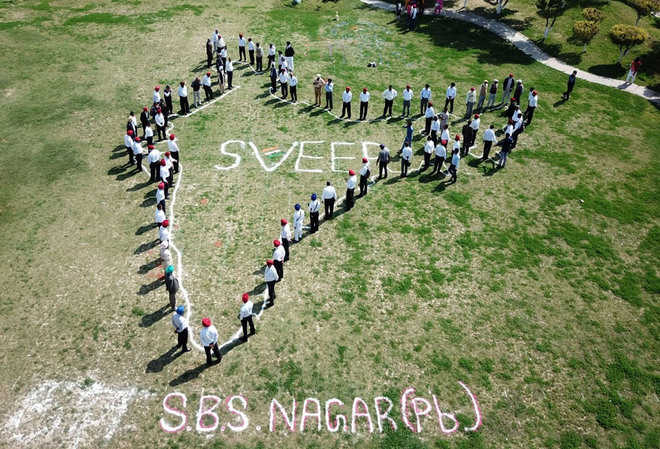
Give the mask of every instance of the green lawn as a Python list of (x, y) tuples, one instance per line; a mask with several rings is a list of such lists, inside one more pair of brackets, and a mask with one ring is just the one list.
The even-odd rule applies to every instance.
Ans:
[[(50, 2), (0, 3), (3, 146), (0, 155), (0, 224), (4, 282), (0, 398), (6, 409), (0, 421), (0, 447), (67, 447), (74, 429), (82, 447), (135, 448), (507, 448), (658, 448), (660, 437), (658, 397), (660, 222), (657, 149), (660, 145), (657, 108), (637, 96), (580, 81), (569, 102), (559, 102), (567, 77), (531, 60), (484, 30), (443, 19), (425, 18), (412, 34), (389, 13), (365, 7), (358, 0), (306, 1), (294, 9), (286, 2), (214, 2), (204, 5), (146, 0), (139, 2)], [(424, 172), (378, 182), (357, 205), (293, 247), (276, 306), (257, 322), (257, 336), (229, 352), (219, 366), (203, 370), (203, 356), (195, 351), (164, 364), (174, 340), (168, 315), (158, 312), (168, 299), (159, 283), (158, 251), (152, 248), (153, 188), (127, 166), (121, 144), (127, 112), (149, 101), (154, 83), (173, 85), (205, 71), (203, 45), (216, 26), (227, 38), (231, 57), (237, 56), (235, 39), (240, 31), (262, 43), (294, 41), (300, 100), (312, 101), (311, 81), (316, 72), (336, 80), (335, 111), (344, 86), (372, 90), (371, 119), (381, 112), (380, 92), (390, 83), (399, 91), (409, 82), (417, 93), (428, 81), (437, 104), (450, 81), (458, 82), (457, 116), (464, 112), (463, 99), (469, 87), (513, 72), (540, 92), (540, 108), (503, 171), (469, 158), (462, 160), (458, 182), (450, 185)], [(351, 125), (305, 105), (289, 106), (265, 94), (267, 79), (240, 67), (235, 74), (236, 90), (198, 114), (173, 121), (182, 151), (184, 174), (176, 205), (175, 243), (183, 252), (184, 282), (192, 300), (195, 329), (202, 316), (211, 316), (223, 341), (236, 330), (240, 293), (261, 289), (261, 268), (279, 231), (278, 221), (330, 180), (342, 191), (345, 174), (331, 172), (331, 142), (354, 143), (334, 147), (338, 157), (361, 157), (361, 142), (382, 142), (397, 151), (403, 138), (402, 119)], [(368, 434), (362, 418), (356, 435), (323, 431), (268, 432), (268, 407), (274, 397), (286, 407), (298, 400), (298, 423), (304, 398), (341, 399), (348, 414), (353, 398), (391, 397), (396, 412), (402, 391), (410, 386), (429, 399), (433, 393), (464, 427), (474, 424), (474, 412), (458, 381), (464, 382), (479, 400), (484, 425), (477, 431), (443, 435), (434, 417), (423, 419), (424, 431), (415, 435), (401, 424), (396, 432)], [(194, 429), (201, 394), (244, 394), (252, 425), (244, 432), (216, 432), (210, 438)], [(116, 411), (120, 405), (95, 392), (101, 385), (116, 392), (139, 391), (107, 442), (104, 431), (80, 430), (75, 398)], [(265, 172), (249, 148), (233, 144), (225, 149), (242, 157), (236, 170), (219, 171), (237, 159), (220, 153), (222, 143), (235, 139), (286, 152), (295, 142), (308, 141), (302, 167), (323, 173), (296, 172), (297, 148), (275, 171)], [(9, 426), (29, 395), (50, 382), (73, 382), (72, 395), (57, 399), (39, 394), (50, 416), (25, 423), (18, 433)], [(167, 435), (158, 424), (163, 414), (163, 397), (176, 391), (186, 394), (190, 431)], [(505, 123), (498, 111), (482, 114), (482, 126)], [(415, 138), (412, 170), (420, 164), (423, 140)], [(358, 168), (359, 160), (335, 160), (340, 169)], [(91, 426), (112, 420), (85, 415)], [(41, 432), (44, 426), (60, 421), (51, 433)], [(450, 127), (456, 133), (464, 123), (456, 120)]]

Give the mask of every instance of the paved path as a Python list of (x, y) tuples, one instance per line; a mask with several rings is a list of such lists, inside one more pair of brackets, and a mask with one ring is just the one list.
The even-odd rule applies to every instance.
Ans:
[[(578, 70), (578, 78), (599, 84), (616, 88), (644, 98), (652, 102), (660, 104), (660, 93), (648, 88), (634, 84), (627, 84), (620, 80), (599, 76), (569, 65), (545, 53), (528, 38), (521, 33), (498, 21), (488, 19), (470, 12), (444, 9), (441, 14), (446, 17), (471, 23), (486, 29), (511, 43), (523, 52), (537, 61), (543, 64), (566, 74), (571, 74), (574, 70)], [(395, 5), (379, 0), (359, 0), (363, 3), (378, 8), (394, 11)], [(433, 15), (433, 11), (430, 7), (423, 13), (427, 15)]]

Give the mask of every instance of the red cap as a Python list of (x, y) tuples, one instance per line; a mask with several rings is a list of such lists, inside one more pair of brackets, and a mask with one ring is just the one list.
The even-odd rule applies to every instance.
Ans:
[(479, 114), (475, 114), (474, 118), (477, 119), (481, 116)]
[(209, 76), (211, 75), (211, 72), (207, 72), (206, 75)]
[(165, 156), (168, 157), (172, 156), (171, 155), (171, 154), (168, 150), (166, 153), (165, 151)]
[(208, 327), (211, 326), (211, 322), (210, 318), (206, 318), (208, 317), (202, 319), (202, 324), (204, 327)]
[(136, 136), (135, 140), (136, 142), (140, 142), (141, 140), (139, 136)]
[(243, 34), (241, 33), (239, 33), (239, 37), (243, 37)]
[(367, 163), (368, 161), (369, 160), (365, 157), (363, 157), (362, 160), (363, 163)]
[(276, 239), (273, 241), (273, 245), (276, 247), (279, 247), (281, 243), (280, 242), (278, 239)]
[(270, 259), (266, 261), (266, 263), (268, 266), (272, 266), (274, 263), (272, 259)]
[(243, 293), (242, 297), (242, 301), (245, 302), (247, 302), (249, 299), (249, 294), (247, 293)]
[(355, 171), (351, 169), (349, 171), (349, 175), (353, 176), (354, 174), (355, 176)]
[(513, 77), (513, 74), (511, 73), (509, 73), (509, 77)]
[(460, 140), (460, 135), (457, 134), (455, 137), (455, 140)]
[(157, 91), (161, 90), (160, 89), (160, 86), (155, 86), (154, 90), (155, 89)]
[(175, 135), (174, 134), (170, 134), (169, 138), (171, 139), (169, 140), (173, 140), (175, 139)]
[(410, 89), (410, 85), (409, 84), (405, 86), (407, 87), (405, 88)]
[(162, 112), (160, 107), (158, 107), (157, 110), (157, 112), (160, 112), (158, 113)]
[(471, 87), (470, 90), (471, 91), (475, 91), (475, 87)]
[(148, 149), (153, 149), (156, 147), (152, 144), (150, 144), (149, 146), (148, 144)]
[(161, 181), (158, 185), (158, 189), (163, 190), (165, 186), (166, 185), (162, 182)]
[(365, 88), (367, 87), (363, 88), (363, 92), (366, 93), (367, 92), (367, 88)]
[(289, 222), (285, 219), (281, 219), (281, 221), (280, 221), (282, 226), (286, 225)]
[(161, 159), (160, 164), (162, 166), (166, 166), (166, 161), (163, 159)]
[(160, 224), (164, 227), (168, 227), (169, 225), (169, 220), (166, 219)]
[(146, 107), (143, 107), (143, 111), (148, 111), (148, 107), (144, 106)]
[(511, 99), (512, 102), (516, 102), (517, 100), (514, 98)]
[(429, 101), (428, 106), (433, 106), (433, 103)]
[(133, 131), (132, 130), (128, 130), (127, 133), (129, 135), (133, 135)]
[(535, 89), (532, 93), (533, 96), (536, 96), (537, 95), (537, 91)]
[(447, 140), (443, 139), (442, 141), (441, 139), (441, 143), (444, 147), (447, 143)]

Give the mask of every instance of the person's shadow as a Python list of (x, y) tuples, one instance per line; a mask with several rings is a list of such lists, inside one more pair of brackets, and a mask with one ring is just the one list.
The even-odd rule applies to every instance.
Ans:
[(159, 357), (148, 362), (145, 372), (148, 373), (154, 373), (161, 372), (165, 366), (171, 363), (183, 354), (181, 351), (176, 352), (178, 348), (175, 346), (170, 349)]
[(159, 309), (149, 314), (143, 315), (140, 322), (139, 326), (145, 328), (150, 326), (157, 322), (163, 318), (169, 315), (171, 312), (169, 305), (165, 305)]

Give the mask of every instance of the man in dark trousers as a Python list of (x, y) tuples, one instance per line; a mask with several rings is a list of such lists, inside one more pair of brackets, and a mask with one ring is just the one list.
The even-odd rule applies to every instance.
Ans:
[(360, 191), (359, 197), (361, 197), (367, 194), (368, 186), (368, 182), (370, 174), (369, 163), (367, 158), (363, 156), (362, 161), (363, 165), (359, 171), (360, 175), (359, 185)]
[(565, 93), (564, 93), (562, 97), (564, 100), (568, 100), (572, 91), (574, 88), (577, 77), (577, 71), (573, 71), (573, 72), (568, 78), (567, 85), (567, 89)]
[(216, 328), (212, 324), (210, 318), (202, 318), (202, 328), (200, 331), (200, 342), (204, 348), (206, 356), (206, 361), (207, 365), (212, 365), (211, 351), (216, 358), (216, 363), (220, 363), (222, 359), (222, 356), (219, 350), (218, 343), (218, 333)]
[(184, 114), (188, 114), (190, 111), (188, 99), (188, 91), (184, 81), (181, 81), (178, 89), (178, 93), (180, 101), (181, 113)]
[(248, 38), (248, 42), (247, 44), (248, 48), (248, 52), (250, 61), (250, 65), (253, 66), (255, 65), (255, 48), (254, 43), (253, 43), (251, 38)]
[(283, 267), (285, 255), (285, 250), (281, 245), (280, 241), (276, 239), (273, 242), (274, 247), (273, 256), (274, 265), (277, 272), (278, 278), (278, 282), (283, 279)]
[[(388, 171), (387, 167), (390, 161), (390, 153), (388, 148), (384, 144), (380, 144), (380, 151), (376, 161), (378, 165), (379, 169), (379, 179), (383, 178), (387, 178), (388, 175)], [(384, 177), (383, 175), (384, 172)]]
[(168, 85), (167, 84), (164, 90), (164, 97), (166, 108), (166, 115), (172, 114), (173, 112), (172, 97), (172, 91), (170, 86)]
[(268, 288), (268, 298), (269, 300), (268, 307), (273, 307), (276, 296), (275, 291), (275, 284), (279, 279), (279, 277), (276, 269), (274, 266), (274, 260), (270, 259), (266, 261), (266, 266), (264, 274), (264, 278)]
[[(240, 309), (238, 317), (241, 322), (243, 333), (242, 341), (245, 342), (247, 341), (249, 336), (255, 335), (255, 329), (252, 317), (253, 315), (253, 305), (252, 301), (250, 301), (248, 292), (242, 295), (242, 300), (243, 304)], [(248, 335), (247, 328), (249, 324), (250, 329), (250, 333)]]
[(350, 210), (355, 204), (354, 199), (354, 192), (357, 185), (357, 179), (356, 174), (354, 170), (350, 169), (348, 173), (349, 175), (346, 184), (346, 198), (345, 202), (346, 210)]
[(213, 57), (213, 45), (211, 41), (211, 39), (207, 39), (206, 46), (207, 66), (207, 68), (210, 68), (212, 63)]
[(260, 45), (260, 43), (256, 43), (256, 71), (259, 72), (263, 71), (263, 49)]
[(277, 75), (277, 71), (274, 64), (270, 68), (270, 74), (271, 88), (271, 92), (273, 95), (276, 91), (276, 85), (278, 76)]
[(233, 64), (231, 58), (227, 58), (227, 61), (225, 65), (225, 69), (227, 76), (227, 87), (230, 91), (232, 89), (233, 71)]
[(169, 295), (169, 303), (172, 311), (174, 311), (176, 303), (176, 294), (179, 288), (179, 284), (177, 279), (174, 273), (174, 268), (172, 265), (168, 265), (165, 271), (165, 281), (166, 289)]
[(150, 120), (149, 111), (148, 107), (145, 106), (142, 111), (140, 116), (140, 120), (143, 130), (143, 134), (142, 139), (146, 138), (145, 134), (146, 130), (146, 128), (150, 126)]
[(133, 136), (136, 137), (138, 136), (137, 125), (137, 121), (135, 117), (135, 113), (132, 111), (130, 111), (129, 117), (127, 121), (126, 130), (130, 130), (133, 132)]
[(325, 209), (325, 219), (331, 219), (333, 215), (334, 209), (334, 205), (337, 198), (336, 189), (332, 186), (330, 181), (326, 181), (326, 186), (323, 190), (322, 195), (322, 199), (324, 203)]
[(287, 41), (286, 44), (284, 55), (287, 65), (288, 70), (293, 71), (294, 69), (294, 58), (295, 52), (291, 44), (291, 42)]
[(125, 135), (124, 138), (124, 145), (126, 149), (126, 152), (129, 158), (129, 164), (132, 165), (134, 164), (134, 160), (133, 145), (134, 145), (133, 132), (132, 130), (127, 130)]
[(506, 164), (507, 157), (510, 152), (513, 145), (513, 141), (510, 135), (507, 133), (501, 144), (501, 150), (499, 154), (498, 168), (504, 168)]
[(188, 339), (188, 320), (184, 317), (185, 310), (183, 305), (177, 307), (176, 312), (172, 318), (172, 323), (174, 327), (175, 332), (177, 335), (177, 345), (175, 349), (182, 348), (182, 354), (191, 350), (187, 347)]
[(280, 236), (282, 245), (284, 249), (284, 253), (285, 253), (283, 261), (285, 262), (289, 260), (289, 250), (292, 238), (291, 230), (287, 220), (282, 218), (280, 222), (281, 224), (281, 234)]
[(311, 228), (309, 232), (314, 233), (318, 230), (319, 224), (319, 220), (320, 202), (317, 198), (316, 192), (311, 195), (311, 200), (309, 204), (308, 203), (309, 208), (310, 218), (310, 226)]

